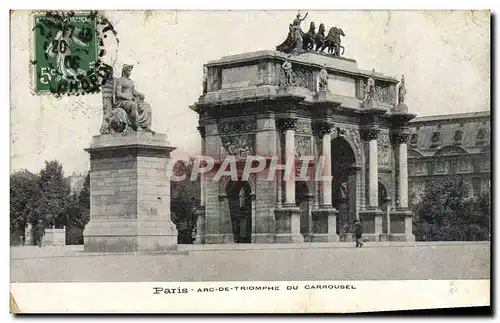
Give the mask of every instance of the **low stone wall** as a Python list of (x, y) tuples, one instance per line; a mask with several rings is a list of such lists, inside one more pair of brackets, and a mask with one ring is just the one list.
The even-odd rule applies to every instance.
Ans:
[(51, 229), (45, 229), (45, 234), (42, 241), (42, 245), (45, 246), (63, 246), (65, 245), (66, 237), (66, 230), (65, 228), (61, 229), (57, 229), (53, 228)]

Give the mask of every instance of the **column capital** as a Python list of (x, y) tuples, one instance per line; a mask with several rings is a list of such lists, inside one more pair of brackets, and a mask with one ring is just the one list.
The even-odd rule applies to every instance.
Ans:
[(284, 118), (280, 119), (278, 123), (280, 128), (282, 131), (291, 130), (295, 130), (296, 125), (297, 121), (297, 118), (289, 117), (288, 118)]
[(392, 138), (394, 143), (400, 144), (401, 143), (408, 143), (410, 136), (410, 134), (406, 132), (394, 132)]
[(378, 128), (368, 128), (364, 129), (361, 129), (360, 133), (363, 139), (367, 141), (376, 140), (378, 139), (378, 135), (380, 131)]
[(200, 133), (201, 137), (204, 138), (205, 138), (206, 132), (205, 126), (203, 125), (199, 126), (197, 128)]
[(330, 123), (326, 121), (321, 121), (323, 122), (316, 122), (313, 124), (313, 128), (314, 134), (320, 137), (322, 137), (326, 134), (330, 134), (333, 128), (333, 124)]

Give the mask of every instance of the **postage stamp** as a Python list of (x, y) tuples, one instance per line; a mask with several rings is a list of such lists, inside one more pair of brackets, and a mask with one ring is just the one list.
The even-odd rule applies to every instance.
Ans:
[(100, 30), (100, 26), (107, 23), (95, 11), (83, 12), (60, 12), (50, 11), (45, 13), (40, 13), (33, 16), (34, 49), (33, 72), (34, 87), (37, 94), (48, 93), (57, 95), (68, 94), (78, 95), (88, 93), (95, 93), (100, 91), (100, 86), (106, 81), (110, 74), (109, 68), (103, 65), (100, 58), (105, 55), (102, 39), (109, 37), (105, 32), (102, 36), (102, 31), (113, 31), (112, 26), (105, 30)]

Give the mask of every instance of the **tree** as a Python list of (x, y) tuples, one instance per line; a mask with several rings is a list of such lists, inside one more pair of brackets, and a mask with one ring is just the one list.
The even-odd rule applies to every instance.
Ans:
[(171, 181), (171, 215), (172, 221), (176, 224), (178, 232), (178, 243), (192, 243), (192, 232), (196, 224), (197, 219), (196, 208), (200, 203), (200, 184), (199, 175), (196, 181), (191, 181), (190, 178), (193, 166), (193, 160), (187, 161), (178, 160), (174, 166), (173, 173), (177, 176), (187, 175), (186, 176), (185, 180), (179, 182)]
[(61, 227), (67, 224), (66, 212), (68, 207), (71, 203), (70, 186), (68, 180), (64, 178), (63, 167), (58, 161), (45, 162), (45, 168), (40, 171), (37, 189), (37, 193), (27, 207), (28, 217), (28, 222), (35, 223), (39, 220), (43, 220), (46, 226), (54, 226)]
[(20, 237), (25, 235), (25, 226), (27, 222), (27, 206), (34, 197), (38, 195), (38, 176), (26, 170), (23, 170), (10, 175), (10, 222), (11, 244), (20, 244)]
[(414, 217), (414, 233), (417, 240), (443, 241), (453, 241), (484, 240), (489, 232), (489, 220), (490, 216), (489, 199), (489, 195), (479, 199), (471, 199), (469, 196), (469, 188), (462, 177), (458, 176), (453, 178), (441, 181), (436, 181), (429, 184), (426, 192), (419, 203), (415, 206)]

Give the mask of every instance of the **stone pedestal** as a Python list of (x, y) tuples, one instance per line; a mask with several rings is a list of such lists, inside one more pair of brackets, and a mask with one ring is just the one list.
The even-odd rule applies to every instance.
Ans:
[(335, 208), (330, 208), (328, 209), (318, 209), (312, 211), (313, 226), (313, 230), (311, 240), (313, 242), (338, 242), (339, 238), (336, 227), (336, 219), (338, 212)]
[(177, 246), (177, 230), (170, 218), (170, 179), (167, 172), (170, 154), (174, 147), (170, 147), (164, 134), (156, 134), (141, 132), (131, 132), (126, 134), (110, 134), (94, 136), (90, 148), (85, 150), (90, 153), (91, 170), (90, 174), (91, 218), (84, 231), (84, 250), (92, 252), (121, 252), (175, 250)]
[(407, 209), (397, 209), (390, 213), (390, 232), (389, 239), (392, 241), (415, 241), (415, 237), (412, 231), (412, 225), (413, 215), (411, 211)]
[(276, 220), (275, 225), (275, 243), (300, 243), (304, 242), (304, 238), (300, 231), (300, 223), (301, 209), (297, 207), (288, 207), (280, 209), (275, 209), (274, 211)]
[(380, 241), (380, 237), (382, 234), (382, 218), (383, 214), (382, 210), (377, 207), (373, 208), (369, 208), (362, 210), (360, 210), (359, 215), (360, 219), (363, 229), (363, 236), (369, 241)]

